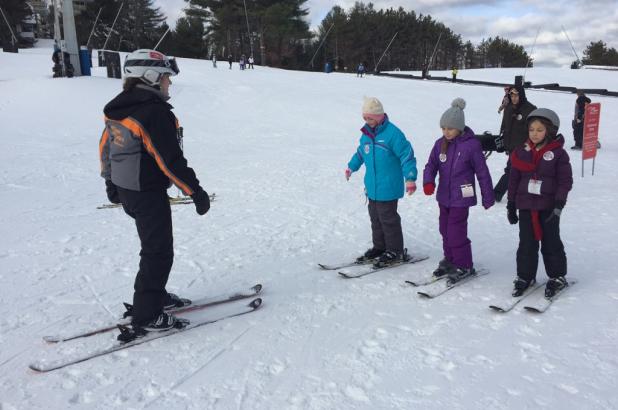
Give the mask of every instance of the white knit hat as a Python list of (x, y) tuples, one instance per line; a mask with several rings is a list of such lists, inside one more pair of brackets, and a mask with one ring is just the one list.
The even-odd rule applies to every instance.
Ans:
[(381, 102), (377, 98), (373, 97), (364, 97), (364, 100), (362, 110), (362, 114), (382, 115), (384, 114), (384, 110)]

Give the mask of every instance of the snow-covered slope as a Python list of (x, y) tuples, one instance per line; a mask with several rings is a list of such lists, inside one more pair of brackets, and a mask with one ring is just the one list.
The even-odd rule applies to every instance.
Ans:
[[(561, 224), (571, 275), (580, 282), (544, 315), (533, 315), (518, 309), (503, 316), (488, 310), (489, 303), (508, 294), (514, 274), (518, 231), (507, 223), (504, 202), (489, 210), (473, 207), (469, 222), (475, 262), (492, 273), (433, 300), (421, 300), (403, 280), (430, 273), (442, 256), (435, 198), (418, 193), (399, 202), (407, 248), (431, 257), (426, 261), (350, 281), (316, 268), (316, 263), (350, 260), (370, 246), (370, 230), (360, 172), (346, 183), (342, 172), (355, 149), (362, 124), (360, 109), (363, 95), (379, 96), (390, 116), (413, 143), (421, 171), (434, 140), (440, 136), (439, 118), (455, 96), (467, 99), (466, 123), (478, 132), (499, 130), (502, 89), (349, 75), (296, 72), (259, 68), (244, 73), (221, 62), (216, 70), (207, 61), (179, 60), (181, 74), (173, 80), (171, 101), (185, 130), (184, 151), (206, 190), (218, 194), (209, 214), (200, 218), (191, 204), (174, 208), (175, 262), (167, 290), (192, 298), (263, 282), (263, 307), (255, 313), (191, 331), (46, 374), (35, 374), (26, 367), (35, 359), (60, 356), (88, 347), (87, 339), (56, 346), (46, 345), (40, 337), (63, 330), (78, 330), (93, 321), (111, 320), (122, 310), (121, 301), (130, 301), (140, 246), (132, 220), (120, 210), (96, 210), (106, 199), (96, 148), (102, 128), (102, 106), (121, 90), (120, 80), (107, 79), (98, 67), (91, 78), (51, 79), (51, 49), (38, 48), (14, 54), (0, 53), (0, 302), (0, 409), (17, 409), (615, 409), (618, 368), (618, 278), (615, 273), (617, 220), (616, 207), (618, 98), (592, 97), (601, 104), (601, 148), (593, 177), (589, 160), (583, 177), (579, 153), (570, 151), (575, 181)], [(567, 85), (618, 89), (615, 72), (534, 68), (526, 76)], [(559, 112), (568, 146), (572, 143), (570, 124), (575, 97), (571, 94), (528, 90), (529, 100)], [(509, 81), (514, 73), (498, 69), (478, 71), (478, 79)], [(496, 153), (487, 160), (494, 178), (498, 178), (507, 157)], [(538, 278), (545, 277), (541, 262)]]

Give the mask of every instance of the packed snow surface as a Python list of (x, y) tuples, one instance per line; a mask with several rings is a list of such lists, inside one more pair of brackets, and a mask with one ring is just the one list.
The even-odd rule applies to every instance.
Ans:
[[(213, 295), (262, 283), (264, 304), (259, 311), (40, 375), (27, 368), (33, 361), (62, 358), (113, 340), (113, 333), (51, 346), (42, 341), (44, 335), (76, 331), (119, 316), (123, 301), (130, 301), (140, 247), (133, 221), (120, 209), (95, 209), (107, 201), (98, 163), (98, 142), (103, 126), (102, 107), (122, 89), (119, 80), (105, 78), (104, 68), (93, 68), (93, 77), (51, 79), (51, 48), (37, 48), (13, 54), (0, 52), (0, 275), (0, 409), (608, 409), (615, 409), (618, 401), (618, 278), (616, 274), (618, 98), (590, 96), (601, 104), (600, 149), (592, 176), (592, 160), (582, 165), (580, 152), (570, 151), (575, 183), (562, 217), (561, 231), (569, 262), (568, 276), (579, 281), (543, 315), (534, 315), (518, 307), (506, 314), (493, 313), (487, 305), (510, 296), (519, 230), (507, 222), (504, 201), (485, 211), (479, 205), (470, 211), (469, 230), (476, 265), (491, 273), (434, 299), (422, 299), (403, 281), (430, 275), (442, 256), (436, 198), (424, 196), (421, 190), (399, 202), (406, 246), (411, 253), (429, 255), (428, 260), (352, 280), (342, 279), (336, 272), (319, 270), (316, 264), (350, 261), (372, 244), (362, 181), (364, 169), (346, 182), (342, 174), (359, 141), (363, 95), (379, 97), (392, 121), (404, 131), (414, 146), (420, 174), (435, 140), (440, 137), (439, 118), (455, 96), (466, 99), (466, 123), (477, 132), (498, 130), (501, 117), (496, 111), (503, 95), (502, 88), (349, 75), (285, 71), (260, 67), (243, 72), (221, 60), (216, 70), (209, 61), (179, 59), (181, 74), (173, 79), (171, 102), (185, 132), (184, 150), (206, 191), (218, 194), (209, 214), (199, 217), (192, 204), (173, 207), (175, 260), (167, 289), (189, 298)], [(618, 90), (618, 73), (607, 71), (528, 68), (527, 80)], [(575, 94), (526, 90), (532, 103), (558, 111), (568, 146), (572, 145), (571, 123)], [(512, 69), (475, 70), (474, 79), (509, 81), (518, 73)], [(506, 162), (505, 154), (494, 154), (487, 160), (495, 182)], [(546, 277), (541, 261), (537, 278)]]

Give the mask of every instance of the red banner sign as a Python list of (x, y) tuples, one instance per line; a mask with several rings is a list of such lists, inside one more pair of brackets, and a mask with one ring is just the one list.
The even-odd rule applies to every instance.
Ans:
[(600, 103), (592, 103), (587, 105), (585, 109), (584, 124), (582, 150), (582, 159), (585, 160), (597, 157), (596, 156), (598, 144), (598, 138), (600, 115), (601, 108)]

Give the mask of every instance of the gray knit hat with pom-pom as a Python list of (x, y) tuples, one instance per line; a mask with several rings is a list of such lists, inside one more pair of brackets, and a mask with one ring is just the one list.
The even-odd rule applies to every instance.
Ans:
[(465, 100), (461, 98), (455, 98), (451, 104), (451, 108), (447, 109), (443, 114), (440, 119), (440, 128), (450, 128), (457, 129), (463, 131), (465, 127), (465, 117), (463, 111), (466, 105)]

